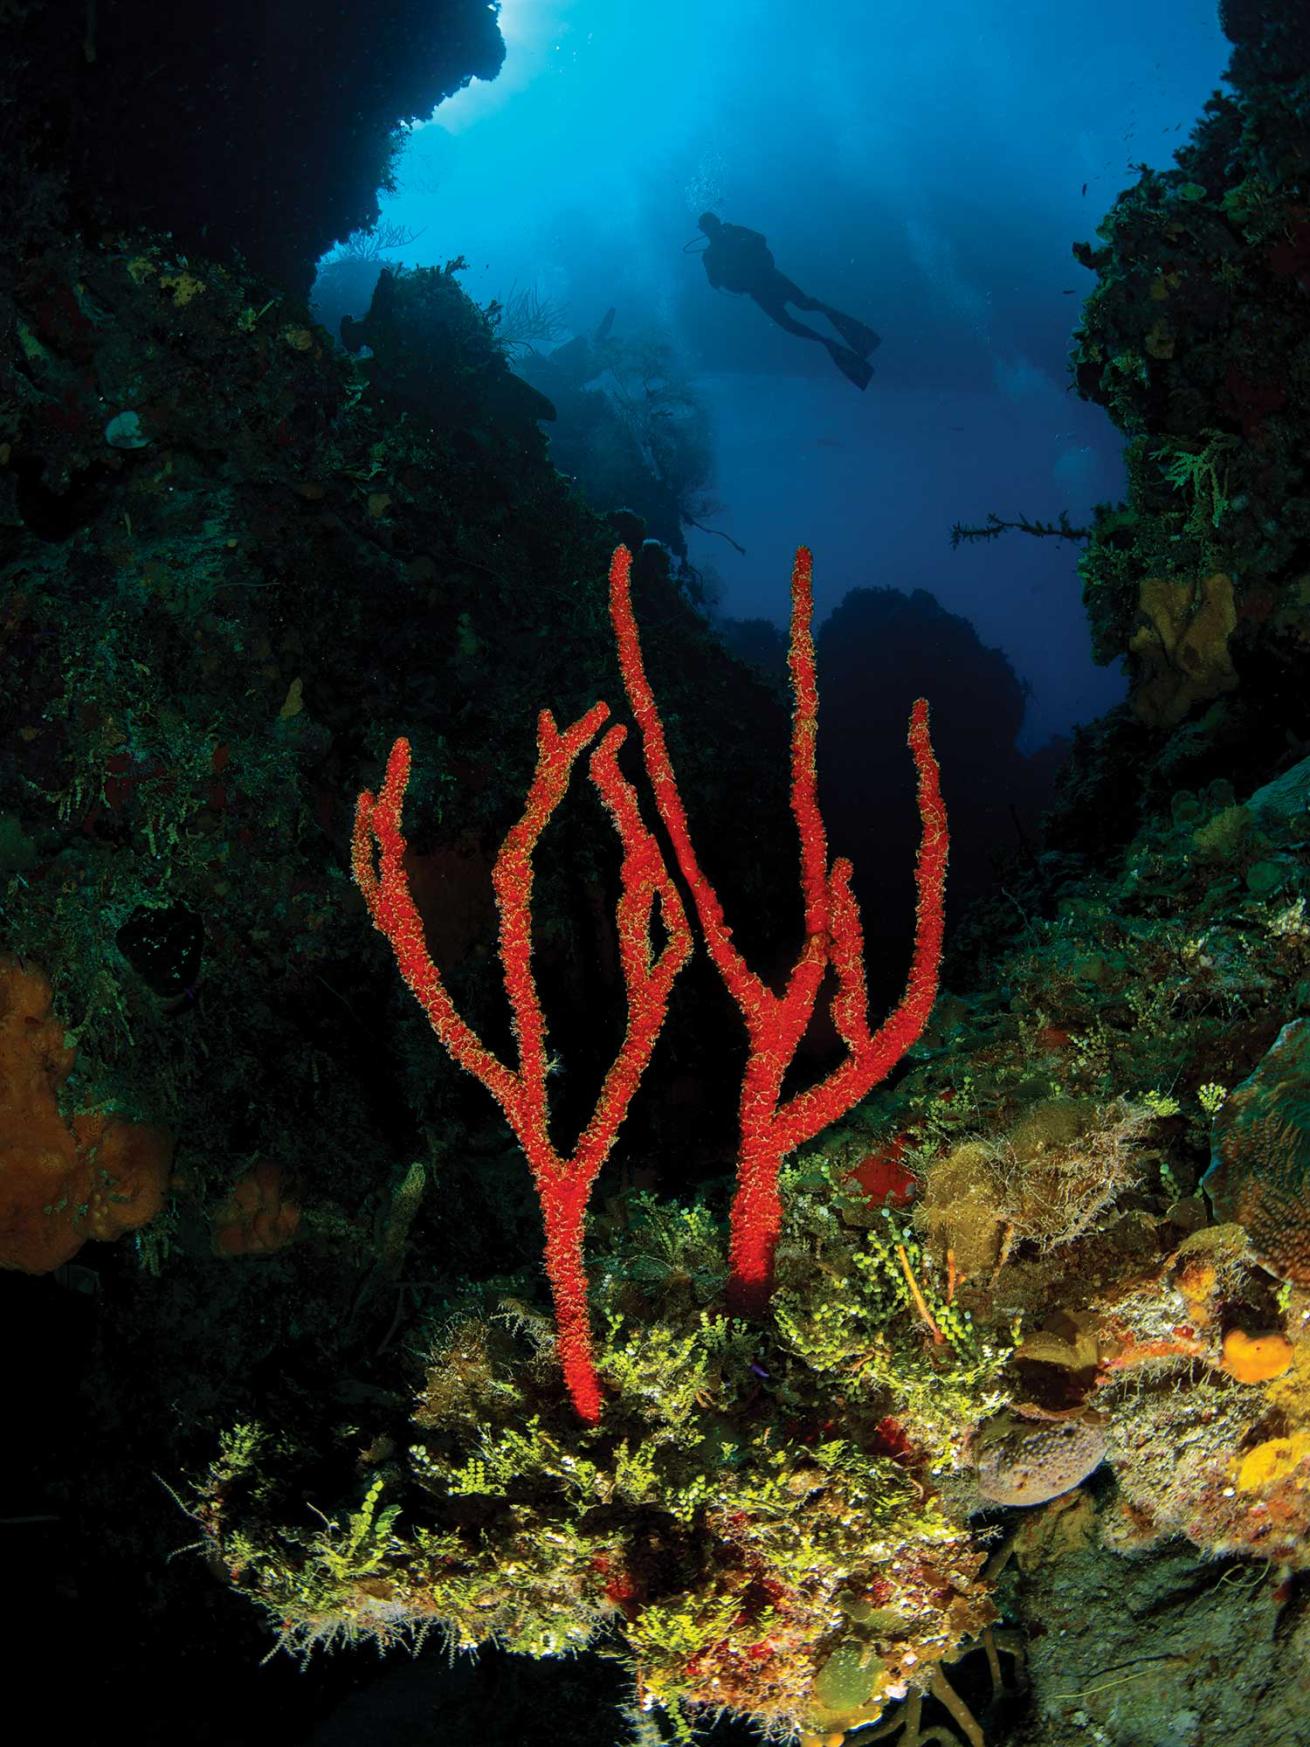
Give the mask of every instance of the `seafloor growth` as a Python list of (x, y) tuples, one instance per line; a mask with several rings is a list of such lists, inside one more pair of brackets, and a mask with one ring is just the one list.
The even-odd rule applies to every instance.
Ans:
[[(597, 1227), (594, 1304), (598, 1369), (608, 1392), (604, 1424), (583, 1429), (565, 1412), (550, 1324), (514, 1281), (488, 1282), (451, 1304), (414, 1376), (412, 1409), (362, 1428), (339, 1449), (337, 1487), (355, 1501), (324, 1523), (294, 1512), (298, 1463), (311, 1460), (296, 1429), (238, 1427), (197, 1497), (195, 1509), (238, 1584), (268, 1607), (291, 1645), (370, 1633), (386, 1641), (440, 1625), (466, 1646), (491, 1636), (538, 1656), (584, 1645), (619, 1624), (643, 1700), (696, 1716), (731, 1708), (774, 1730), (825, 1736), (877, 1718), (890, 1700), (941, 1681), (937, 1669), (994, 1620), (1006, 1557), (990, 1560), (989, 1503), (1067, 1511), (1070, 1491), (1100, 1469), (1076, 1545), (1136, 1558), (1181, 1533), (1210, 1556), (1257, 1556), (1283, 1582), (1310, 1557), (1310, 1300), (1296, 1280), (1260, 1262), (1241, 1224), (1211, 1224), (1197, 1184), (1240, 1109), (1292, 1061), (1250, 1010), (1293, 1007), (1307, 990), (1310, 952), (1298, 847), (1310, 796), (1309, 764), (1243, 807), (1249, 825), (1229, 837), (1227, 796), (1179, 803), (1180, 820), (1139, 837), (1113, 879), (1086, 882), (1002, 964), (1004, 992), (943, 1004), (924, 1059), (873, 1116), (833, 1132), (785, 1173), (786, 1217), (772, 1315), (757, 1327), (724, 1316), (725, 1230), (709, 1206), (665, 1207), (647, 1195), (614, 1199)], [(1284, 871), (1283, 899), (1272, 907), (1244, 875), (1259, 865)], [(1053, 1724), (1096, 1701), (1038, 1692)]]
[[(11, 1285), (93, 1285), (95, 1332), (45, 1353), (52, 1318), (21, 1330), (57, 1405), (88, 1383), (97, 1436), (66, 1437), (55, 1409), (23, 1417), (23, 1486), (37, 1498), (57, 1467), (62, 1533), (100, 1580), (97, 1643), (130, 1614), (162, 1633), (180, 1595), (196, 1642), (250, 1596), (288, 1647), (438, 1635), (552, 1659), (590, 1644), (628, 1668), (641, 1740), (734, 1712), (778, 1735), (1072, 1745), (1294, 1741), (1306, 1715), (1310, 1444), (1306, 1031), (1310, 1018), (1308, 616), (1307, 85), (1292, 8), (1228, 5), (1236, 74), (1172, 172), (1144, 174), (1103, 226), (1076, 367), (1129, 437), (1129, 502), (1100, 511), (1082, 568), (1097, 645), (1133, 661), (1131, 704), (1080, 740), (1046, 852), (1010, 878), (898, 1078), (785, 1163), (773, 1297), (756, 1321), (726, 1310), (734, 1076), (720, 991), (690, 962), (614, 1163), (598, 1178), (585, 1260), (602, 1420), (583, 1426), (568, 1404), (538, 1266), (542, 1232), (524, 1168), (475, 1087), (447, 1070), (348, 881), (350, 813), (401, 731), (415, 740), (414, 833), (405, 865), (429, 949), (482, 1033), (508, 1051), (488, 876), (531, 771), (531, 721), (620, 697), (603, 584), (613, 536), (551, 469), (539, 407), (449, 269), (399, 277), (373, 314), (373, 359), (349, 361), (283, 292), (160, 237), (76, 236), (30, 176), (16, 190), (23, 237), (0, 281), (0, 519), (12, 554), (0, 595), (0, 898), (0, 1239)], [(786, 801), (786, 716), (713, 642), (665, 564), (638, 553), (637, 605), (691, 818), (750, 957), (803, 938)], [(535, 957), (556, 1038), (547, 1081), (562, 1137), (581, 1128), (622, 1028), (622, 975), (607, 920), (620, 871), (601, 816), (581, 803), (542, 844)], [(122, 1506), (161, 1472), (199, 1524), (213, 1570), (178, 1560), (175, 1501)], [(809, 1036), (798, 1077), (830, 1062)]]

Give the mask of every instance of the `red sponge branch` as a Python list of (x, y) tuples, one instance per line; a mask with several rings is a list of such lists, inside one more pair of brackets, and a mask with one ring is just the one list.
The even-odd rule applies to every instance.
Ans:
[[(599, 1421), (602, 1396), (592, 1353), (583, 1252), (585, 1212), (592, 1185), (612, 1146), (663, 1025), (672, 984), (691, 951), (691, 934), (683, 906), (657, 844), (641, 819), (635, 792), (619, 770), (617, 755), (627, 730), (612, 726), (590, 754), (589, 774), (618, 832), (623, 852), (617, 926), (627, 1005), (626, 1032), (593, 1111), (570, 1157), (561, 1157), (549, 1139), (546, 1027), (532, 970), (531, 926), (534, 852), (541, 833), (564, 797), (574, 765), (609, 714), (600, 702), (562, 734), (548, 710), (539, 717), (537, 764), (521, 817), (503, 842), (492, 876), (500, 924), (500, 954), (519, 1061), (513, 1069), (485, 1047), (457, 1012), (430, 954), (404, 866), (407, 847), (400, 820), (412, 762), (408, 740), (395, 740), (380, 793), (362, 792), (356, 807), (352, 852), (353, 873), (375, 925), (392, 946), (399, 967), (442, 1044), (457, 1063), (482, 1081), (503, 1110), (531, 1167), (545, 1226), (545, 1265), (553, 1296), (561, 1364), (574, 1407), (585, 1423)], [(652, 923), (657, 902), (665, 942), (654, 951)]]
[[(731, 1212), (729, 1302), (740, 1314), (760, 1314), (771, 1295), (774, 1253), (781, 1226), (779, 1171), (784, 1158), (846, 1112), (887, 1074), (921, 1035), (936, 997), (943, 937), (948, 831), (937, 762), (930, 741), (927, 701), (920, 699), (912, 707), (908, 741), (916, 768), (921, 837), (915, 872), (917, 892), (915, 940), (906, 992), (876, 1033), (869, 1028), (862, 928), (846, 859), (829, 862), (826, 833), (817, 798), (816, 752), (818, 700), (812, 624), (812, 557), (807, 548), (798, 549), (793, 567), (789, 670), (794, 703), (791, 738), (791, 807), (799, 838), (805, 937), (781, 994), (773, 991), (746, 964), (732, 939), (719, 898), (699, 864), (644, 662), (630, 592), (631, 554), (622, 546), (615, 552), (610, 571), (610, 603), (624, 685), (640, 734), (648, 780), (683, 878), (689, 887), (711, 959), (742, 1015), (748, 1035), (748, 1056), (740, 1095), (737, 1188)], [(782, 1084), (812, 1017), (825, 972), (831, 966), (837, 984), (831, 1014), (848, 1054), (820, 1083), (784, 1100)]]

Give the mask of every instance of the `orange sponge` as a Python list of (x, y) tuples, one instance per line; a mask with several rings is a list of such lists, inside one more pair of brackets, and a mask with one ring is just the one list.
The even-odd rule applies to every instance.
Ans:
[(258, 1164), (234, 1185), (227, 1201), (212, 1214), (214, 1251), (222, 1255), (265, 1254), (277, 1251), (292, 1241), (299, 1227), (300, 1207), (284, 1190), (280, 1166), (266, 1161)]
[(69, 1121), (58, 1111), (56, 1094), (74, 1064), (75, 1051), (65, 1044), (62, 1024), (51, 1014), (51, 991), (47, 979), (34, 967), (0, 959), (0, 1266), (32, 1273), (48, 1272), (72, 1258), (87, 1239), (110, 1240), (153, 1219), (163, 1206), (173, 1146), (165, 1131), (100, 1114), (78, 1115)]
[(1293, 1360), (1293, 1348), (1286, 1336), (1278, 1331), (1252, 1336), (1236, 1327), (1226, 1333), (1223, 1340), (1222, 1369), (1242, 1383), (1252, 1384), (1265, 1382), (1281, 1375), (1289, 1369)]

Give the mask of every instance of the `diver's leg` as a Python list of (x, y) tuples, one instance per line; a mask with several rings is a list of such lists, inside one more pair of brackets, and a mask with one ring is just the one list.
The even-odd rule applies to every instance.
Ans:
[(776, 300), (772, 294), (774, 288), (771, 286), (751, 293), (753, 299), (764, 312), (784, 330), (797, 336), (816, 341), (825, 347), (837, 368), (859, 388), (864, 389), (873, 375), (873, 370), (853, 348), (830, 339), (796, 320), (789, 315), (782, 300)]
[(772, 294), (782, 303), (789, 304), (806, 311), (818, 311), (826, 313), (827, 306), (820, 301), (811, 297), (784, 275), (777, 273), (773, 284), (770, 288)]
[(880, 342), (880, 336), (865, 324), (808, 295), (786, 277), (779, 274), (777, 290), (783, 302), (806, 311), (817, 311), (822, 313), (849, 346), (862, 356), (876, 349)]
[(794, 319), (787, 311), (786, 303), (794, 300), (775, 295), (775, 288), (770, 286), (760, 290), (751, 292), (752, 299), (775, 323), (791, 334), (813, 340), (825, 345), (829, 342), (818, 332)]

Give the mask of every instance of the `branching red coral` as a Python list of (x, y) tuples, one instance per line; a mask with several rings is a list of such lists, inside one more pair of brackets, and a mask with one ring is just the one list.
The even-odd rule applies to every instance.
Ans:
[[(620, 546), (610, 568), (610, 605), (624, 685), (642, 737), (646, 773), (716, 966), (745, 1020), (750, 1044), (739, 1104), (738, 1185), (731, 1212), (729, 1305), (740, 1314), (760, 1314), (767, 1304), (781, 1219), (779, 1172), (784, 1158), (847, 1111), (890, 1071), (920, 1035), (936, 998), (942, 942), (947, 825), (924, 699), (913, 705), (908, 738), (917, 771), (922, 836), (916, 866), (918, 915), (906, 994), (876, 1033), (869, 1030), (863, 934), (848, 860), (830, 860), (817, 795), (817, 707), (810, 553), (800, 548), (793, 571), (789, 666), (794, 699), (791, 751), (791, 806), (800, 841), (805, 938), (781, 995), (747, 967), (733, 943), (719, 899), (700, 868), (643, 661), (630, 596), (631, 554)], [(554, 1297), (560, 1362), (574, 1406), (585, 1423), (598, 1422), (602, 1398), (591, 1346), (583, 1252), (585, 1209), (593, 1182), (611, 1147), (664, 1022), (671, 986), (692, 947), (683, 903), (616, 759), (627, 730), (611, 726), (590, 755), (590, 774), (624, 846), (617, 923), (628, 1015), (625, 1037), (574, 1153), (562, 1158), (549, 1139), (545, 1024), (531, 967), (532, 856), (541, 833), (563, 799), (574, 764), (610, 714), (599, 702), (562, 734), (548, 710), (539, 717), (537, 767), (520, 820), (507, 835), (491, 875), (500, 921), (500, 954), (519, 1058), (517, 1070), (497, 1059), (459, 1016), (431, 957), (406, 868), (401, 814), (410, 772), (410, 743), (395, 740), (380, 793), (358, 796), (352, 853), (354, 875), (375, 925), (390, 942), (404, 977), (454, 1061), (478, 1077), (501, 1105), (528, 1160), (544, 1216), (546, 1269)], [(815, 1086), (783, 1098), (782, 1085), (808, 1027), (828, 968), (837, 982), (830, 1009), (847, 1057)], [(655, 952), (651, 933), (657, 899), (665, 944)]]
[[(404, 738), (394, 742), (380, 795), (364, 790), (357, 803), (353, 843), (353, 872), (375, 925), (391, 944), (403, 976), (422, 1006), (437, 1036), (458, 1064), (480, 1079), (504, 1110), (532, 1170), (545, 1226), (545, 1266), (553, 1293), (561, 1364), (573, 1404), (586, 1424), (600, 1420), (601, 1392), (592, 1354), (583, 1253), (585, 1211), (592, 1184), (611, 1148), (662, 1027), (673, 982), (692, 949), (686, 913), (655, 841), (641, 820), (635, 792), (619, 770), (616, 756), (627, 730), (611, 726), (590, 755), (589, 773), (618, 831), (623, 851), (617, 927), (627, 1002), (627, 1030), (590, 1118), (569, 1158), (562, 1157), (549, 1140), (546, 1027), (531, 967), (532, 856), (542, 831), (564, 797), (574, 764), (610, 713), (600, 702), (562, 734), (548, 710), (539, 717), (537, 766), (520, 821), (508, 833), (491, 876), (500, 919), (500, 954), (519, 1058), (517, 1071), (499, 1060), (459, 1016), (425, 944), (423, 925), (408, 882), (401, 814), (410, 772), (411, 748)], [(658, 900), (665, 944), (655, 953), (651, 925)]]
[[(799, 835), (805, 940), (780, 995), (749, 969), (734, 943), (719, 898), (700, 867), (669, 756), (664, 731), (643, 662), (630, 591), (631, 554), (621, 546), (614, 555), (610, 573), (611, 608), (624, 684), (641, 736), (648, 779), (713, 960), (747, 1027), (749, 1046), (739, 1105), (738, 1184), (731, 1215), (729, 1302), (739, 1314), (759, 1315), (771, 1294), (773, 1256), (781, 1226), (779, 1172), (783, 1158), (845, 1113), (892, 1069), (922, 1033), (936, 996), (944, 925), (943, 905), (948, 835), (937, 764), (931, 744), (926, 700), (913, 704), (908, 737), (916, 768), (922, 832), (915, 873), (918, 896), (914, 945), (906, 993), (876, 1033), (869, 1031), (862, 928), (847, 859), (829, 861), (826, 834), (817, 799), (816, 750), (818, 700), (812, 632), (812, 557), (807, 548), (798, 548), (793, 569), (789, 667), (794, 703), (791, 744), (791, 807)], [(782, 1083), (810, 1022), (824, 975), (830, 965), (837, 981), (831, 1015), (848, 1052), (845, 1060), (816, 1085), (784, 1099)]]

